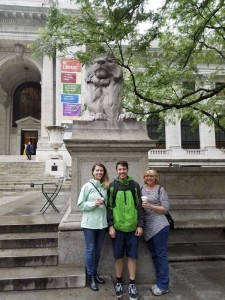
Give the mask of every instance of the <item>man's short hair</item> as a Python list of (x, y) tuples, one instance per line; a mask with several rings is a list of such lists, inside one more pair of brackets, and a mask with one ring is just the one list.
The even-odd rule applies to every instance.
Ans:
[(117, 162), (116, 166), (116, 170), (117, 170), (118, 165), (122, 165), (122, 166), (127, 168), (128, 170), (128, 162), (126, 161), (120, 161), (118, 162)]

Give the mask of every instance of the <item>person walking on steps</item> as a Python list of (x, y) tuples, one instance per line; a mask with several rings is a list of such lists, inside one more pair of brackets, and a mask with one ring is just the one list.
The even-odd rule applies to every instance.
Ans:
[(135, 283), (136, 271), (136, 264), (138, 256), (138, 241), (143, 232), (144, 220), (144, 211), (141, 205), (140, 185), (133, 180), (131, 176), (128, 176), (128, 163), (125, 161), (121, 161), (116, 164), (116, 169), (118, 177), (114, 181), (110, 183), (108, 194), (108, 199), (107, 216), (109, 228), (109, 234), (112, 239), (115, 262), (115, 275), (116, 277), (115, 290), (117, 298), (121, 298), (123, 294), (123, 283), (122, 276), (124, 261), (124, 253), (126, 249), (126, 255), (128, 259), (127, 264), (129, 279), (128, 291), (130, 300), (138, 300), (138, 295)]
[(27, 159), (30, 160), (31, 160), (31, 156), (33, 151), (33, 147), (31, 143), (32, 142), (28, 142), (28, 145), (26, 147), (26, 151)]
[(105, 166), (100, 163), (96, 163), (92, 168), (93, 179), (90, 179), (81, 189), (77, 204), (84, 214), (82, 214), (81, 227), (83, 228), (83, 232), (85, 241), (85, 260), (86, 272), (88, 277), (90, 289), (94, 291), (98, 291), (98, 284), (103, 284), (106, 282), (98, 275), (97, 271), (100, 258), (101, 250), (106, 233), (108, 228), (106, 207), (107, 205), (107, 189), (109, 185), (109, 181), (107, 171)]

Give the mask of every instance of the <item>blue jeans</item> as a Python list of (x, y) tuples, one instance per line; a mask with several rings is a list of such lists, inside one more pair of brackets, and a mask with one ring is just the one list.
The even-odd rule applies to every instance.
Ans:
[(97, 274), (97, 270), (101, 252), (101, 250), (103, 243), (107, 230), (106, 228), (102, 229), (91, 229), (83, 228), (83, 230), (85, 241), (86, 246), (85, 253), (85, 260), (87, 275), (93, 275)]
[(147, 241), (147, 244), (152, 256), (153, 264), (155, 269), (156, 275), (156, 283), (158, 287), (159, 288), (163, 290), (167, 290), (169, 285), (169, 269), (167, 251), (167, 244), (169, 233), (169, 226), (166, 226), (159, 232), (157, 234)]

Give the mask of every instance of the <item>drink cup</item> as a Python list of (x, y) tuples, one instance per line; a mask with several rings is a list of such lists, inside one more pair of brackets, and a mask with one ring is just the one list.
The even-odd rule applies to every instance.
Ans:
[(148, 198), (147, 196), (141, 196), (142, 202), (145, 203), (147, 202)]
[[(105, 204), (101, 204), (100, 203), (99, 208), (103, 208), (104, 205)], [(99, 199), (103, 201), (103, 203), (104, 203), (104, 198), (102, 197)]]

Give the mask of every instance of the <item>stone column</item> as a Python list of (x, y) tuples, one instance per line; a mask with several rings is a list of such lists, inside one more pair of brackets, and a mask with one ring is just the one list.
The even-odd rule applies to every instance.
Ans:
[(180, 123), (178, 119), (178, 117), (175, 124), (173, 124), (171, 123), (166, 120), (165, 125), (165, 129), (166, 145), (166, 149), (177, 148), (181, 148), (181, 132)]
[(47, 56), (43, 56), (43, 65), (42, 86), (42, 92), (41, 99), (42, 97), (41, 110), (41, 137), (47, 137), (47, 132), (44, 126), (53, 125), (54, 118), (53, 114), (54, 114), (53, 106), (54, 108), (53, 89), (53, 60)]

